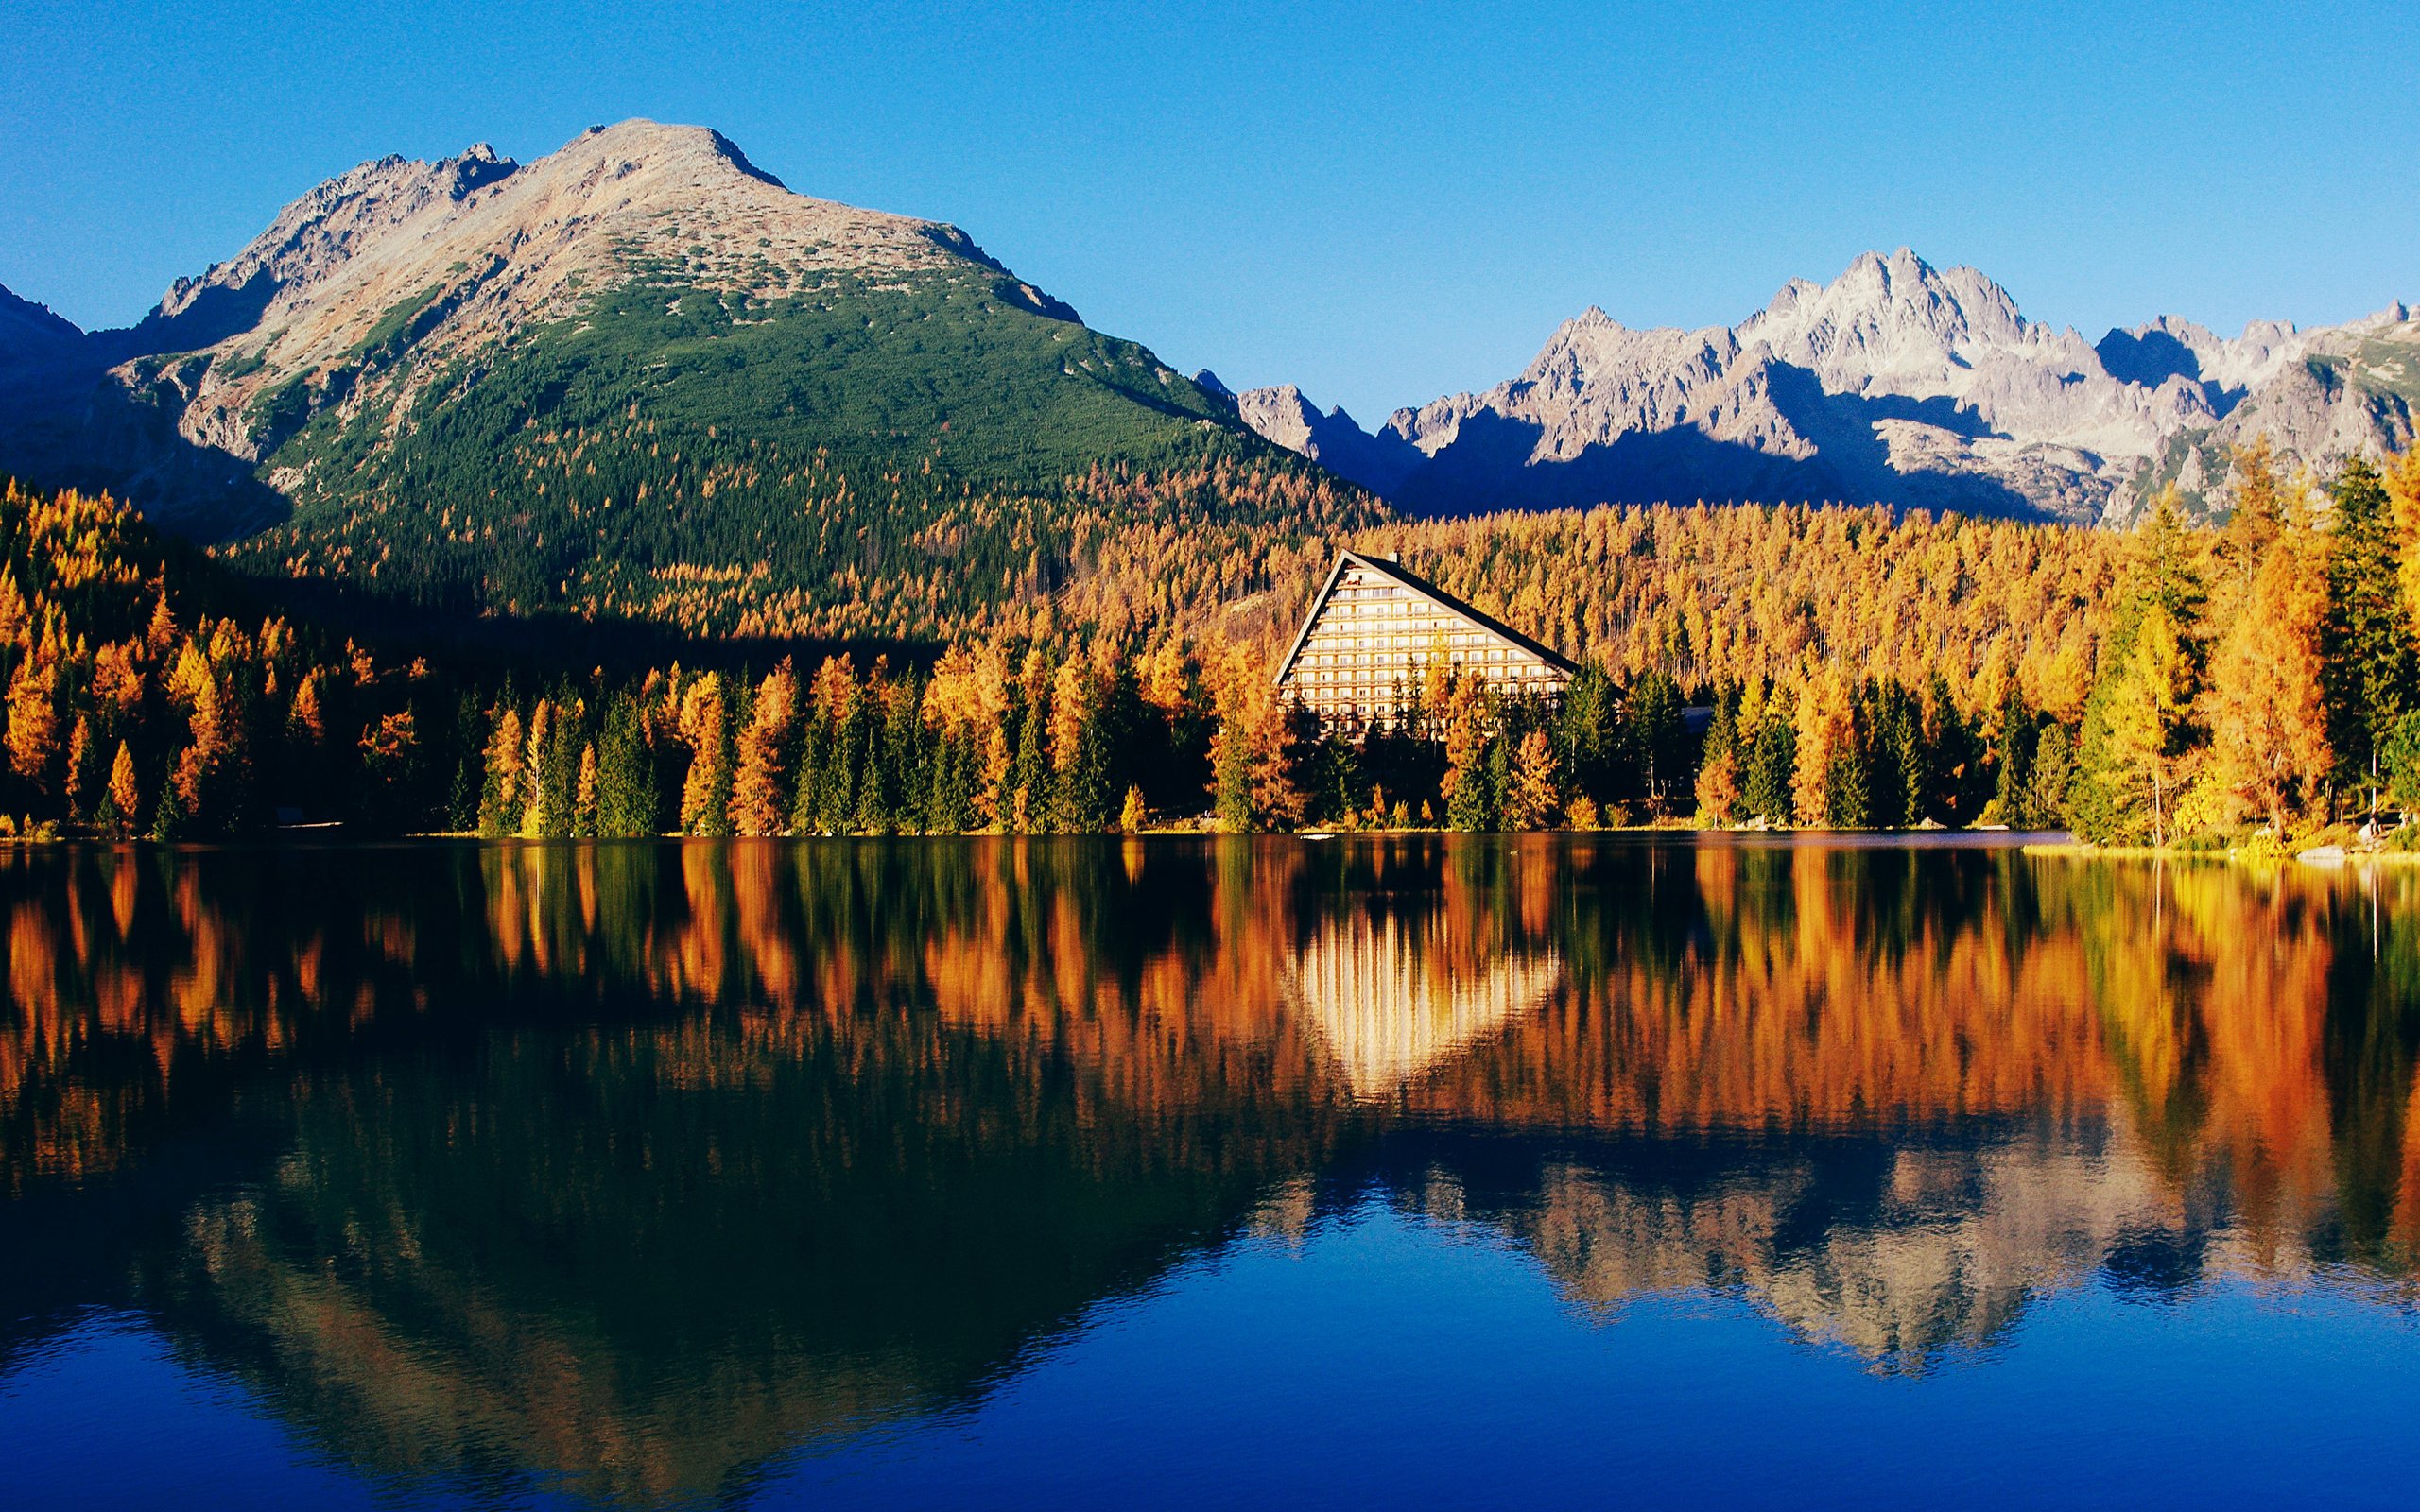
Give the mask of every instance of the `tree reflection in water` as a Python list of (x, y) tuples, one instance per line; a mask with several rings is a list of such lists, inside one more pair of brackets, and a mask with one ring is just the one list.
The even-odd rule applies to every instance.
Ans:
[(764, 842), (185, 851), (0, 850), (9, 957), (0, 1053), (1, 1367), (97, 1305), (137, 1312), (192, 1359), (235, 1373), (298, 1430), (372, 1475), (640, 1501), (728, 1493), (784, 1452), (970, 1401), (1091, 1309), (1252, 1229), (1305, 1230), (1362, 1201), (1493, 1228), (1528, 1249), (1583, 1313), (1707, 1289), (1742, 1295), (1793, 1334), (1899, 1373), (1996, 1343), (2035, 1297), (2091, 1281), (2164, 1297), (2231, 1275), (2349, 1288), (2408, 1302), (2420, 1217), (2420, 1153), (2412, 1140), (2416, 878), (2040, 860), (2011, 850), (1535, 838), (1338, 842)]

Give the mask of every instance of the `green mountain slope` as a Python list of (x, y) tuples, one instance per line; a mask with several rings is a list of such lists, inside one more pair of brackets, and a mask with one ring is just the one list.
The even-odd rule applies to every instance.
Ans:
[[(218, 555), (247, 572), (330, 581), (353, 596), (443, 612), (631, 618), (708, 633), (936, 635), (1028, 613), (1138, 540), (1219, 539), (1253, 558), (1374, 518), (1374, 503), (1244, 427), (1231, 400), (1181, 378), (1142, 347), (1096, 333), (948, 227), (793, 195), (713, 132), (636, 122), (593, 132), (527, 166), (480, 148), (436, 164), (383, 160), (329, 182), (296, 203), (236, 258), (178, 286), (141, 328), (92, 340), (120, 361), (101, 387), (144, 422), (92, 426), (149, 513), (219, 541)], [(154, 463), (150, 453), (179, 450), (216, 459), (243, 484), (215, 507), (189, 484), (211, 470)]]
[[(476, 365), (457, 360), (422, 378), (400, 421), (370, 404), (328, 404), (265, 458), (294, 506), (292, 519), (225, 551), (242, 567), (332, 577), (432, 608), (574, 610), (686, 622), (700, 629), (916, 631), (864, 598), (920, 601), (932, 623), (977, 618), (985, 604), (1055, 586), (1070, 570), (1092, 514), (1080, 481), (1098, 464), (1180, 477), (1219, 461), (1283, 474), (1305, 470), (1237, 430), (1232, 410), (1133, 345), (1003, 301), (987, 270), (970, 266), (884, 286), (845, 273), (779, 300), (698, 286), (676, 267), (650, 266), (562, 319), (523, 334)], [(397, 387), (416, 359), (410, 344), (398, 342), (337, 384)], [(1267, 516), (1239, 494), (1174, 505), (1232, 524)]]

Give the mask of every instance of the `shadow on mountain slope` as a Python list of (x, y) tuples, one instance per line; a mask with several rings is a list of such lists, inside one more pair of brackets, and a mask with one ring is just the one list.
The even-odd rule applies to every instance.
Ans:
[(1623, 434), (1610, 442), (1591, 444), (1571, 459), (1534, 460), (1543, 425), (1486, 409), (1462, 421), (1456, 439), (1412, 472), (1394, 493), (1398, 503), (1418, 515), (1455, 518), (1500, 510), (1590, 507), (1598, 504), (1872, 502), (2024, 520), (2046, 519), (2042, 510), (2018, 491), (1989, 476), (1925, 471), (1895, 473), (1875, 424), (1889, 420), (1914, 421), (1972, 440), (1994, 436), (1979, 417), (1946, 399), (1826, 394), (1807, 369), (1775, 363), (1768, 369), (1771, 402), (1799, 435), (1815, 443), (1815, 455), (1799, 458), (1709, 436), (1693, 427)]
[(39, 489), (74, 489), (90, 493), (106, 492), (131, 506), (164, 532), (200, 542), (244, 536), (284, 521), (291, 511), (284, 497), (254, 474), (254, 464), (231, 453), (188, 439), (178, 429), (177, 387), (169, 379), (130, 389), (110, 379), (98, 347), (86, 368), (44, 374), (36, 382), (0, 387), (0, 473)]

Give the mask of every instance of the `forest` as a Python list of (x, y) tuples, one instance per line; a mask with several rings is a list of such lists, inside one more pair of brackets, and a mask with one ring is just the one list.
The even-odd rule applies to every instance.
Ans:
[[(184, 839), (335, 822), (354, 833), (562, 836), (1098, 833), (1165, 828), (1529, 830), (1647, 824), (2069, 829), (2094, 844), (2279, 847), (2420, 802), (2420, 452), (2327, 477), (2286, 476), (2258, 444), (2237, 455), (2227, 524), (2194, 529), (2163, 506), (2131, 535), (1847, 507), (1626, 507), (1439, 522), (1387, 521), (1292, 473), (1097, 473), (1074, 483), (1098, 504), (1098, 531), (1063, 561), (1055, 593), (1008, 574), (988, 626), (890, 655), (779, 644), (762, 661), (539, 671), (354, 637), (282, 608), (273, 591), (154, 532), (107, 497), (0, 490), (0, 680), (8, 689), (0, 811), (10, 833)], [(1574, 655), (1582, 671), (1553, 704), (1495, 697), (1482, 682), (1433, 666), (1394, 721), (1357, 739), (1328, 730), (1273, 689), (1271, 666), (1324, 567), (1331, 527)], [(1150, 501), (1236, 490), (1258, 502), (1230, 518), (1258, 549), (1236, 555), (1150, 522)], [(830, 621), (829, 632), (909, 627)]]

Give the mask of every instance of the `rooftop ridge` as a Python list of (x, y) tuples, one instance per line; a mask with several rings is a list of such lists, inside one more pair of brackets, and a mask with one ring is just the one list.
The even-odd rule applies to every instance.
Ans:
[[(1390, 557), (1341, 547), (1275, 675), (1272, 686), (1321, 715), (1323, 722), (1357, 725), (1387, 719), (1437, 656), (1493, 689), (1517, 696), (1556, 696), (1581, 669), (1570, 659), (1441, 588)], [(1379, 584), (1379, 601), (1330, 616), (1347, 575), (1365, 591)]]

